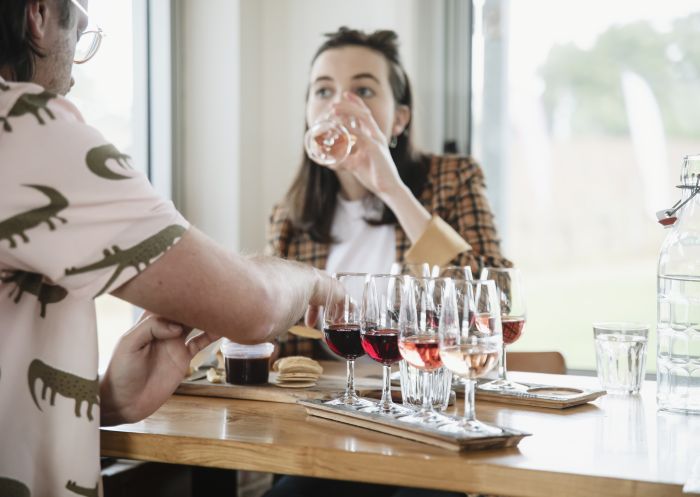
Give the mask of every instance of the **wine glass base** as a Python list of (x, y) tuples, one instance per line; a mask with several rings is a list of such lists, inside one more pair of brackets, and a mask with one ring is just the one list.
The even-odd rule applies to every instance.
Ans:
[(487, 435), (499, 435), (503, 433), (503, 429), (493, 426), (492, 426), (477, 420), (459, 420), (459, 421), (444, 424), (438, 427), (438, 430), (443, 431), (448, 433), (474, 435), (482, 436)]
[(340, 405), (349, 407), (360, 410), (358, 409), (370, 408), (376, 405), (376, 403), (366, 399), (359, 397), (356, 395), (344, 395), (344, 396), (324, 402), (325, 405), (336, 406)]
[(432, 410), (426, 411), (417, 411), (410, 410), (408, 415), (406, 415), (396, 418), (400, 421), (408, 423), (426, 424), (435, 425), (441, 424), (445, 422), (447, 417), (444, 415)]
[(371, 405), (373, 406), (358, 409), (361, 411), (368, 413), (388, 415), (394, 417), (405, 416), (413, 414), (415, 411), (392, 402), (388, 406), (375, 403)]
[(490, 382), (478, 385), (477, 387), (479, 390), (494, 391), (527, 391), (528, 387), (524, 385), (508, 380), (499, 379)]

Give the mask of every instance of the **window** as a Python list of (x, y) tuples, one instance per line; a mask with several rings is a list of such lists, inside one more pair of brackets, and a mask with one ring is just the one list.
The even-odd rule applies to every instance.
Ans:
[[(146, 4), (137, 0), (121, 2), (101, 0), (91, 0), (89, 7), (90, 18), (105, 31), (106, 36), (98, 52), (93, 59), (82, 65), (74, 65), (73, 73), (76, 83), (68, 96), (78, 107), (88, 123), (96, 128), (118, 148), (132, 156), (132, 166), (146, 172), (148, 163), (147, 146), (146, 74), (140, 68), (146, 61), (147, 43), (135, 43), (135, 40), (145, 40)], [(133, 324), (135, 311), (130, 304), (108, 295), (99, 297), (96, 301), (98, 324), (100, 371), (105, 369), (117, 340)]]
[[(656, 319), (656, 264), (665, 231), (655, 222), (655, 211), (671, 206), (681, 195), (675, 189), (683, 156), (700, 151), (700, 101), (700, 7), (693, 1), (660, 2), (631, 0), (586, 2), (475, 0), (473, 155), (483, 162), (506, 253), (524, 272), (528, 304), (528, 325), (514, 350), (562, 350), (571, 369), (594, 369), (595, 363), (591, 324), (595, 321), (618, 320), (647, 322), (654, 330)], [(655, 340), (652, 331), (646, 368), (655, 370)]]

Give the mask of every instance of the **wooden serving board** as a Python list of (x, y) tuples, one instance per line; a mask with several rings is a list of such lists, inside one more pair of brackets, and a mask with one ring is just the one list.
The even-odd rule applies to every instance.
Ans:
[[(476, 399), (486, 401), (547, 408), (563, 409), (588, 403), (606, 394), (605, 390), (592, 390), (583, 388), (565, 387), (521, 382), (520, 384), (526, 386), (528, 390), (496, 391), (484, 390), (476, 386)], [(463, 397), (464, 390), (456, 392)]]
[(522, 431), (501, 427), (502, 433), (497, 435), (477, 434), (454, 434), (442, 431), (436, 427), (403, 421), (392, 415), (386, 414), (360, 412), (350, 407), (339, 405), (329, 406), (321, 400), (300, 400), (298, 403), (304, 406), (309, 415), (336, 421), (436, 446), (455, 451), (475, 450), (512, 447), (516, 446), (522, 438), (531, 434)]
[[(284, 388), (273, 384), (278, 373), (270, 372), (269, 383), (262, 385), (235, 385), (224, 383), (211, 383), (206, 378), (182, 382), (175, 392), (177, 394), (263, 401), (286, 403), (295, 403), (299, 400), (310, 400), (314, 399), (327, 400), (339, 396), (345, 389), (345, 377), (325, 375), (320, 378), (315, 386), (303, 388)], [(373, 378), (356, 378), (355, 385), (359, 395), (364, 396), (381, 390), (381, 381)]]

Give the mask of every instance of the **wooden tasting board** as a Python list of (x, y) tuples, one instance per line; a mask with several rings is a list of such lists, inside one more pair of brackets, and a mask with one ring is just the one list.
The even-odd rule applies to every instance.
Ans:
[[(304, 388), (284, 388), (273, 384), (278, 373), (270, 372), (269, 383), (261, 385), (235, 385), (224, 383), (211, 383), (205, 378), (182, 382), (175, 392), (175, 394), (215, 397), (288, 403), (295, 403), (299, 400), (327, 400), (338, 396), (345, 390), (345, 377), (324, 375), (318, 381), (316, 385)], [(377, 379), (356, 378), (355, 386), (360, 396), (369, 396), (381, 390), (381, 381)]]
[[(476, 388), (476, 399), (485, 401), (548, 408), (562, 409), (580, 405), (591, 402), (607, 393), (603, 390), (593, 390), (582, 388), (566, 387), (529, 383), (520, 383), (528, 388), (527, 390), (499, 391), (492, 391)], [(457, 394), (465, 395), (463, 390)]]
[(393, 416), (376, 413), (369, 413), (361, 412), (346, 406), (328, 406), (321, 400), (300, 400), (298, 403), (306, 408), (307, 414), (313, 416), (340, 422), (436, 446), (455, 451), (478, 450), (511, 447), (517, 446), (521, 439), (531, 434), (522, 431), (500, 427), (504, 431), (498, 435), (476, 434), (452, 434), (441, 431), (434, 427), (401, 421)]

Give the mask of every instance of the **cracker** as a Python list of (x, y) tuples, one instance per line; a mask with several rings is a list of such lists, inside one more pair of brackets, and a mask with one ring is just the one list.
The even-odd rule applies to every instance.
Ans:
[(289, 372), (285, 371), (285, 372), (278, 373), (278, 378), (301, 378), (318, 379), (320, 376), (317, 374), (306, 372)]
[(291, 356), (278, 359), (273, 365), (273, 371), (284, 372), (311, 372), (319, 375), (322, 374), (323, 370), (322, 366), (315, 360), (301, 356)]
[(285, 388), (306, 388), (317, 385), (316, 384), (316, 382), (281, 382), (277, 381), (273, 383), (277, 386)]
[(219, 370), (215, 368), (209, 368), (206, 376), (208, 381), (212, 383), (223, 383), (225, 378), (225, 373), (223, 370)]

